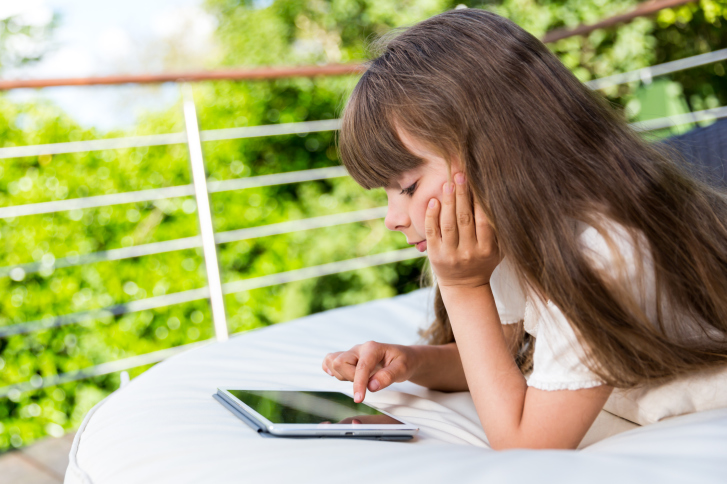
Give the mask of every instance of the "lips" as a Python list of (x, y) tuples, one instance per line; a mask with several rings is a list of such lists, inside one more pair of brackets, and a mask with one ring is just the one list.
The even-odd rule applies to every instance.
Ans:
[(419, 252), (423, 252), (427, 250), (427, 245), (426, 240), (420, 240), (422, 241), (412, 243), (407, 240), (407, 243), (416, 247)]

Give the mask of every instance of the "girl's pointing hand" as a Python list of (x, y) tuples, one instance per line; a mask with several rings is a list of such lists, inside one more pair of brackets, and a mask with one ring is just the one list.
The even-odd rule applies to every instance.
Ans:
[(417, 366), (417, 361), (414, 350), (409, 346), (386, 344), (371, 341), (355, 346), (348, 351), (327, 354), (322, 364), (322, 370), (342, 381), (353, 381), (354, 401), (358, 404), (364, 400), (367, 389), (374, 392), (382, 389), (396, 382), (402, 382), (411, 378)]
[(500, 261), (499, 251), (492, 228), (479, 204), (475, 203), (473, 209), (463, 173), (457, 173), (453, 176), (455, 183), (444, 183), (441, 203), (435, 198), (430, 199), (426, 213), (425, 228), (428, 256), (440, 287), (451, 286), (478, 287), (488, 284), (492, 273)]

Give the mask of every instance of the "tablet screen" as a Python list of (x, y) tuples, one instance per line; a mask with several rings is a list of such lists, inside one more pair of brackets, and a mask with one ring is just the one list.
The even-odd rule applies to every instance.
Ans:
[(228, 392), (273, 423), (282, 424), (382, 424), (403, 425), (405, 424), (363, 403), (355, 403), (350, 396), (337, 392), (297, 391), (268, 391), (232, 390), (228, 388)]

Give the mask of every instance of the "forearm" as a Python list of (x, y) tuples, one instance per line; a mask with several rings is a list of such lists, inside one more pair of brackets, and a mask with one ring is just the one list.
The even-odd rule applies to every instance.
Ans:
[(508, 447), (510, 442), (521, 441), (520, 430), (527, 388), (526, 381), (517, 366), (507, 343), (489, 284), (478, 288), (442, 287), (441, 291), (458, 345), (464, 373), (481, 422), (492, 446), (497, 448)]
[(445, 392), (464, 391), (468, 390), (467, 382), (456, 342), (444, 345), (423, 345), (409, 346), (416, 358), (416, 370), (410, 381), (431, 389)]
[[(468, 387), (459, 351), (456, 343), (441, 345), (413, 345), (409, 347), (416, 356), (417, 370), (410, 381), (434, 390), (447, 392), (460, 391), (467, 391)], [(523, 322), (516, 324), (510, 324), (502, 326), (508, 350), (514, 358), (519, 348), (517, 339)]]

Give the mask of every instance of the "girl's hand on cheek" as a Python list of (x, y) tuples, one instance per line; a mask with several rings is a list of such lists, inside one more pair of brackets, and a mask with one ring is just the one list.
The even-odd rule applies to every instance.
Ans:
[(425, 229), (428, 255), (440, 287), (452, 286), (469, 287), (478, 287), (488, 284), (491, 274), (500, 261), (499, 252), (492, 228), (489, 224), (480, 206), (476, 202), (473, 211), (463, 173), (458, 173), (454, 175), (454, 183), (444, 183), (441, 203), (435, 198), (430, 200), (426, 211)]

